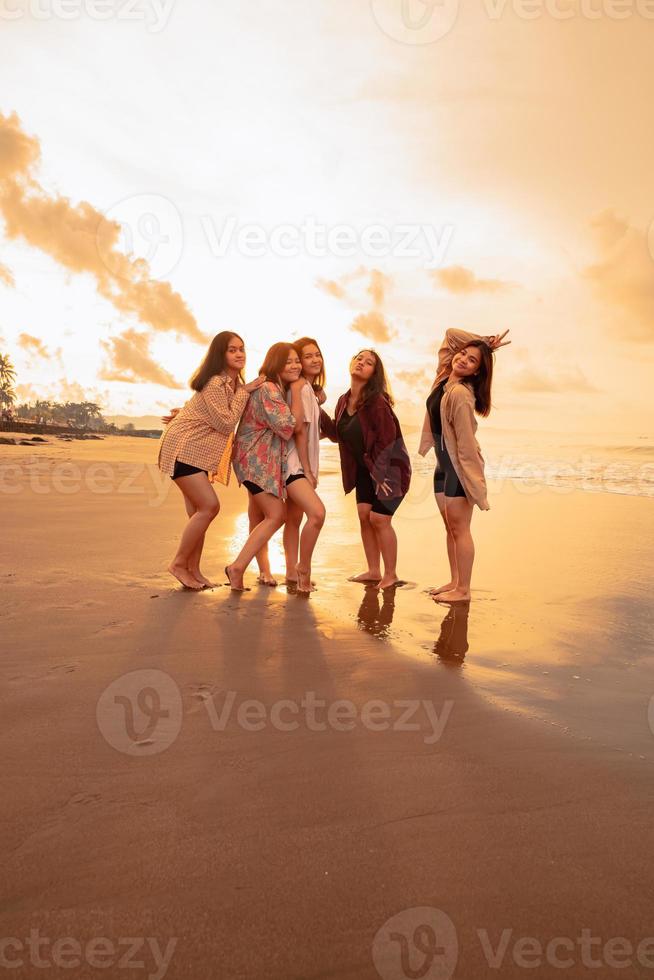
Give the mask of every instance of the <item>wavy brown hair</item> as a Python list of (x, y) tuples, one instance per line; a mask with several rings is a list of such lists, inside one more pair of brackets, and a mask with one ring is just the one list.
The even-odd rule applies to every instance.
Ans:
[(322, 359), (323, 365), (320, 373), (312, 384), (313, 389), (324, 388), (326, 381), (326, 376), (324, 362), (324, 358), (319, 343), (313, 338), (307, 337), (303, 337), (293, 342), (293, 346), (302, 360), (302, 351), (305, 346), (314, 345), (318, 350)]
[[(225, 370), (226, 362), (226, 353), (231, 341), (236, 339), (244, 343), (240, 335), (230, 331), (223, 331), (213, 338), (203, 361), (190, 380), (190, 387), (200, 393), (211, 377), (221, 374)], [(240, 381), (245, 382), (241, 372), (239, 376)]]
[(352, 359), (350, 363), (350, 373), (357, 357), (366, 352), (370, 353), (375, 359), (375, 369), (371, 377), (364, 388), (361, 395), (360, 403), (366, 403), (373, 395), (381, 394), (387, 401), (392, 408), (394, 401), (391, 390), (390, 384), (380, 356), (376, 351), (370, 348), (364, 348), (357, 353)]
[(478, 415), (485, 417), (489, 415), (492, 407), (491, 394), (494, 358), (491, 348), (483, 341), (474, 340), (466, 344), (465, 348), (474, 347), (479, 348), (481, 359), (478, 373), (464, 380), (472, 387), (475, 397), (475, 410)]
[(265, 376), (268, 380), (278, 384), (283, 390), (286, 387), (282, 381), (280, 376), (287, 362), (290, 351), (295, 349), (294, 344), (287, 342), (277, 342), (270, 347), (259, 370), (259, 374)]

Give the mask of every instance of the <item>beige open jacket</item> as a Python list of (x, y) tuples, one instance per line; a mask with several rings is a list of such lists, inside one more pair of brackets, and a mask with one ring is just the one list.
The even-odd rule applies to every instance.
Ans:
[[(469, 501), (483, 510), (490, 509), (484, 472), (484, 461), (476, 438), (477, 422), (474, 411), (474, 393), (469, 385), (462, 381), (446, 383), (441, 406), (441, 418), (444, 443), (458, 477)], [(457, 329), (448, 329), (438, 354), (438, 365), (437, 374), (431, 390), (450, 374), (453, 356), (473, 340), (483, 340), (490, 343), (490, 337), (484, 337)], [(435, 445), (428, 413), (426, 411), (418, 453), (424, 457)]]

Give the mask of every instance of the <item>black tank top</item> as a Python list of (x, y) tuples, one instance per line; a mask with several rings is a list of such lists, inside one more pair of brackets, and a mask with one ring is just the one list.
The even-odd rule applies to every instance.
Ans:
[(359, 466), (363, 466), (363, 458), (365, 451), (363, 432), (357, 412), (352, 415), (345, 409), (342, 413), (337, 426), (339, 436), (351, 449)]
[(445, 386), (447, 382), (448, 378), (444, 378), (430, 394), (427, 400), (426, 405), (430, 420), (431, 431), (433, 436), (440, 438), (442, 434), (441, 409), (441, 404)]

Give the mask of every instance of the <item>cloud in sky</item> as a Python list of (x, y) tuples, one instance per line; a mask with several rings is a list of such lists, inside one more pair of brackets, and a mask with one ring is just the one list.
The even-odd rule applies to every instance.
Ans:
[[(40, 339), (29, 334), (25, 333), (21, 333), (18, 338), (18, 345), (28, 352), (47, 359), (52, 356), (47, 348)], [(54, 356), (57, 356), (61, 353), (59, 349)]]
[(418, 370), (400, 370), (395, 372), (395, 378), (408, 387), (413, 390), (417, 389), (422, 390), (425, 386), (430, 385), (434, 377), (435, 369), (430, 373), (428, 369), (423, 368)]
[(91, 274), (99, 292), (122, 314), (133, 315), (155, 330), (175, 332), (197, 342), (205, 342), (207, 338), (202, 332), (184, 300), (167, 282), (150, 280), (148, 264), (142, 259), (131, 260), (117, 248), (121, 231), (120, 224), (105, 219), (101, 212), (84, 200), (76, 206), (64, 197), (46, 192), (33, 175), (40, 156), (40, 147), (37, 139), (23, 132), (16, 113), (8, 117), (0, 114), (0, 214), (4, 218), (6, 233), (10, 239), (22, 239), (51, 257), (68, 271)]
[(28, 383), (16, 385), (16, 390), (18, 401), (32, 403), (39, 400), (45, 400), (61, 402), (72, 401), (70, 402), (93, 401), (101, 405), (106, 399), (107, 392), (100, 391), (94, 387), (85, 387), (76, 382), (69, 382), (65, 376), (45, 386), (41, 385), (37, 387)]
[(180, 389), (186, 387), (154, 361), (149, 349), (150, 339), (147, 333), (140, 333), (130, 328), (120, 335), (101, 342), (108, 356), (108, 362), (100, 372), (98, 377), (108, 381), (119, 381), (137, 384), (145, 381), (173, 389)]
[[(397, 334), (382, 311), (388, 291), (392, 284), (392, 277), (376, 268), (369, 269), (362, 265), (355, 270), (342, 276), (337, 280), (318, 279), (315, 284), (319, 289), (353, 307), (362, 305), (358, 300), (368, 296), (372, 302), (373, 309), (357, 315), (349, 327), (351, 331), (359, 333), (376, 344), (387, 343)], [(366, 282), (363, 296), (356, 288)]]
[(496, 279), (479, 279), (473, 271), (463, 266), (454, 265), (441, 269), (433, 270), (430, 274), (436, 283), (448, 291), (457, 294), (468, 294), (480, 292), (496, 292), (505, 291), (513, 287), (512, 283)]
[[(11, 287), (15, 286), (15, 282), (14, 277), (10, 269), (2, 263), (0, 263), (0, 282), (2, 282), (6, 285)], [(1, 147), (0, 152), (1, 154)]]
[(397, 333), (391, 328), (383, 314), (378, 311), (372, 311), (357, 316), (350, 326), (351, 330), (359, 333), (376, 343), (388, 343)]
[(344, 299), (346, 294), (345, 287), (340, 283), (334, 280), (322, 279), (320, 278), (316, 280), (316, 285), (320, 290), (337, 299)]
[[(599, 255), (599, 261), (587, 267), (583, 274), (591, 284), (598, 299), (626, 313), (620, 331), (620, 336), (635, 342), (645, 342), (654, 339), (654, 249), (650, 250), (646, 235), (615, 214), (612, 210), (606, 210), (599, 215), (591, 222)], [(654, 245), (654, 233), (650, 240)]]
[(370, 271), (370, 279), (367, 287), (367, 291), (372, 298), (375, 307), (379, 308), (383, 305), (386, 293), (391, 284), (391, 278), (376, 268)]
[(601, 389), (591, 382), (577, 363), (564, 361), (559, 357), (543, 357), (539, 362), (530, 352), (517, 348), (514, 355), (522, 365), (512, 372), (507, 379), (509, 386), (516, 391), (546, 394), (568, 394), (572, 393), (589, 394), (599, 392)]
[(370, 269), (364, 266), (360, 266), (354, 270), (341, 276), (337, 279), (317, 279), (315, 285), (322, 291), (336, 299), (342, 300), (353, 306), (361, 305), (358, 301), (362, 296), (359, 286), (365, 281), (365, 294), (371, 298), (375, 308), (382, 308), (386, 295), (392, 284), (392, 278), (387, 274), (376, 268)]

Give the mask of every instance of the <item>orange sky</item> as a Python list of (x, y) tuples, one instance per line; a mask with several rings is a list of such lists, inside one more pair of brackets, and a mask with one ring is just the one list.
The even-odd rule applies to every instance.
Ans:
[(346, 386), (346, 364), (356, 349), (374, 342), (386, 359), (404, 415), (414, 421), (428, 389), (438, 340), (447, 325), (488, 333), (510, 328), (514, 345), (499, 353), (492, 424), (505, 427), (649, 434), (654, 302), (654, 142), (649, 105), (653, 84), (654, 3), (607, 0), (542, 2), (379, 0), (342, 5), (320, 0), (270, 0), (260, 3), (143, 0), (128, 20), (121, 0), (103, 5), (107, 19), (98, 19), (94, 0), (69, 0), (67, 20), (57, 0), (0, 0), (0, 346), (17, 364), (20, 397), (93, 397), (111, 413), (147, 414), (183, 400), (185, 382), (204, 352), (205, 337), (229, 327), (245, 336), (253, 375), (269, 342), (306, 333), (318, 336), (327, 358), (330, 401)]

